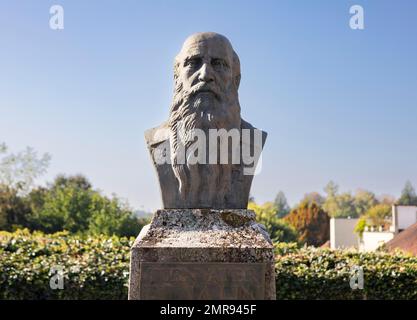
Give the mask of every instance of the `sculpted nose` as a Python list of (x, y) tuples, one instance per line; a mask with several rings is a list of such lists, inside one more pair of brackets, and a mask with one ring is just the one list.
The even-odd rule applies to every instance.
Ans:
[(200, 70), (199, 77), (198, 76), (199, 81), (205, 82), (209, 83), (214, 81), (214, 79), (211, 68), (207, 63), (204, 63), (201, 68)]

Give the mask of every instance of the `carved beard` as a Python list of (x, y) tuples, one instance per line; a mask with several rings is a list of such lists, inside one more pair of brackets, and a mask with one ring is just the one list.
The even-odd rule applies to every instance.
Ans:
[[(235, 128), (240, 130), (241, 122), (240, 111), (237, 90), (230, 90), (232, 93), (215, 96), (209, 93), (203, 93), (197, 94), (184, 91), (180, 83), (176, 88), (169, 121), (170, 127), (170, 143), (172, 168), (179, 185), (179, 192), (181, 197), (189, 206), (216, 207), (224, 203), (224, 197), (230, 193), (232, 177), (232, 164), (189, 164), (185, 158), (185, 164), (177, 163), (181, 144), (186, 151), (195, 140), (191, 133), (193, 129), (201, 129), (208, 137), (209, 129), (224, 129), (229, 130)], [(206, 155), (209, 155), (209, 145), (206, 139)], [(217, 149), (218, 157), (220, 153), (218, 144)], [(231, 148), (229, 148), (229, 160), (230, 158)]]

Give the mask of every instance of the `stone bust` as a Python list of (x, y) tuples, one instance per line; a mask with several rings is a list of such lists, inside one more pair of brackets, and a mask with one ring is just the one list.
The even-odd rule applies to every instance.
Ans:
[(239, 59), (228, 39), (220, 34), (209, 32), (193, 34), (186, 39), (179, 54), (175, 57), (174, 70), (174, 95), (168, 121), (155, 128), (145, 131), (145, 138), (159, 179), (164, 209), (187, 208), (238, 209), (246, 209), (248, 202), (250, 188), (256, 166), (266, 138), (266, 133), (255, 128), (241, 118), (238, 92), (241, 76)]

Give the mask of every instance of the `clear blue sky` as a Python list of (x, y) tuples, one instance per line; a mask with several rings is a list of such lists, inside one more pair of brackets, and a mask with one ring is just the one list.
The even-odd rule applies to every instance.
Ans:
[[(82, 173), (88, 176), (95, 186), (108, 194), (113, 192), (128, 200), (135, 208), (155, 209), (161, 206), (158, 183), (144, 141), (143, 132), (167, 119), (172, 95), (172, 62), (184, 39), (190, 34), (200, 31), (215, 31), (227, 35), (240, 57), (242, 66), (240, 97), (243, 118), (269, 133), (263, 156), (263, 171), (254, 179), (252, 193), (260, 203), (272, 199), (279, 190), (283, 190), (293, 205), (308, 191), (321, 191), (330, 178), (338, 183), (343, 192), (365, 187), (379, 194), (388, 193), (398, 196), (407, 178), (417, 186), (417, 1), (309, 1), (185, 1), (63, 1), (1, 0), (0, 6), (0, 141), (5, 141), (14, 152), (29, 146), (53, 156), (48, 173), (39, 183), (50, 180), (58, 173)], [(65, 30), (55, 32), (49, 28), (49, 7), (54, 4), (63, 5), (65, 12)], [(362, 5), (365, 12), (365, 30), (350, 30), (349, 25), (349, 7), (354, 4)]]

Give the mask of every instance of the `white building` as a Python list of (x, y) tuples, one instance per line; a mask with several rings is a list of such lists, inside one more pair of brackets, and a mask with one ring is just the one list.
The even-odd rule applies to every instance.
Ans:
[(413, 224), (417, 222), (417, 206), (406, 206), (392, 205), (392, 219), (391, 223), (390, 230), (386, 231), (375, 229), (368, 229), (363, 232), (361, 242), (360, 240), (359, 250), (364, 252), (373, 251), (385, 243), (393, 239), (395, 235), (411, 226)]
[(394, 238), (394, 232), (388, 231), (375, 231), (369, 230), (363, 232), (362, 237), (360, 240), (359, 246), (359, 250), (363, 252), (367, 252), (376, 250), (379, 247), (390, 240)]
[(330, 248), (334, 249), (355, 248), (357, 249), (359, 245), (359, 238), (358, 234), (354, 232), (355, 227), (359, 219), (345, 218), (331, 218), (330, 223)]
[(417, 222), (417, 206), (398, 206), (394, 205), (393, 207), (392, 216), (392, 221), (391, 230), (392, 232), (397, 233), (401, 232), (406, 229), (413, 224)]
[(366, 228), (361, 239), (354, 231), (358, 219), (344, 219), (332, 218), (330, 222), (330, 246), (332, 249), (343, 248), (355, 248), (366, 252), (375, 250), (383, 244), (393, 239), (395, 235), (401, 232), (417, 222), (417, 206), (403, 206), (393, 205), (392, 210), (392, 222), (389, 230), (383, 230), (380, 228)]

